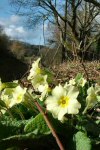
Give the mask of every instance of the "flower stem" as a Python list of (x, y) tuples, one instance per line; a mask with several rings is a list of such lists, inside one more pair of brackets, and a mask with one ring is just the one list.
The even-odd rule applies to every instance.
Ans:
[(53, 127), (48, 118), (46, 113), (45, 113), (40, 105), (37, 101), (34, 101), (34, 102), (41, 114), (43, 114), (43, 116), (48, 126), (52, 133), (52, 134), (56, 140), (57, 143), (60, 149), (60, 150), (64, 150), (64, 148), (60, 140)]

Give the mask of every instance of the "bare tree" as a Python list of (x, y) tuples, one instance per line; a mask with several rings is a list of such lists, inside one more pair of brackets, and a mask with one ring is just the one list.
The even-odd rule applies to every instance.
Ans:
[(46, 22), (46, 21), (54, 25), (59, 29), (60, 34), (60, 40), (62, 47), (62, 61), (64, 61), (66, 57), (65, 54), (66, 50), (66, 46), (69, 41), (68, 39), (69, 39), (75, 43), (74, 45), (76, 45), (77, 49), (86, 50), (90, 47), (92, 43), (96, 41), (100, 35), (99, 33), (100, 31), (93, 33), (95, 31), (93, 31), (96, 27), (94, 26), (99, 26), (98, 22), (97, 22), (96, 18), (100, 13), (99, 8), (88, 2), (81, 0), (72, 0), (74, 1), (68, 0), (64, 0), (60, 1), (56, 0), (10, 0), (11, 4), (12, 4), (17, 7), (17, 12), (19, 15), (26, 16), (27, 21), (29, 26), (33, 26), (33, 25), (38, 23), (39, 21)]
[(100, 8), (100, 0), (96, 1), (98, 0), (84, 0), (87, 2), (91, 3)]
[[(82, 56), (88, 51), (90, 53), (92, 53), (90, 48), (93, 44), (94, 43), (100, 38), (100, 23), (99, 19), (100, 13), (99, 9), (92, 4), (85, 2), (81, 2), (78, 9), (76, 11), (75, 6), (75, 1), (72, 2), (74, 3), (70, 3), (70, 10), (68, 7), (69, 11), (67, 13), (67, 19), (71, 22), (71, 26), (70, 27), (67, 23), (66, 36), (66, 40), (65, 42), (63, 41), (64, 46), (67, 48), (67, 51), (70, 50), (73, 52), (73, 55), (76, 55), (76, 53), (79, 53), (81, 57)], [(53, 41), (55, 41), (59, 43), (60, 32), (57, 25), (56, 27), (55, 25), (53, 35), (52, 34), (52, 39), (57, 39)], [(61, 23), (64, 29), (63, 21), (61, 20), (60, 25)], [(52, 30), (51, 32), (53, 31), (53, 27), (51, 30)], [(58, 33), (59, 31), (59, 35)]]

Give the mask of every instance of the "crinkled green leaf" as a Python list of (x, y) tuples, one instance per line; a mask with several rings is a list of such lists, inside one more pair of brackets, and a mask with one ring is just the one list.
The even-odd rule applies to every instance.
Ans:
[(92, 146), (91, 145), (91, 141), (87, 136), (86, 134), (80, 131), (75, 134), (76, 150), (91, 150)]
[(34, 132), (36, 134), (50, 134), (51, 133), (49, 128), (48, 127), (44, 119), (42, 114), (38, 114), (36, 117), (31, 119), (26, 125), (24, 129), (25, 133)]
[(4, 116), (0, 118), (0, 139), (6, 138), (12, 135), (20, 134), (20, 133), (24, 132), (24, 127), (27, 121), (25, 120), (21, 120), (17, 121), (16, 119), (13, 119), (7, 116)]

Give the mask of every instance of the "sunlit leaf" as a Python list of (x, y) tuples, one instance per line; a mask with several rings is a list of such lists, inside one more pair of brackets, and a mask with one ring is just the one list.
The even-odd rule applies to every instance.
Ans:
[(24, 129), (24, 130), (26, 133), (33, 132), (37, 134), (49, 134), (50, 132), (50, 130), (47, 125), (44, 119), (42, 114), (38, 114), (36, 117), (31, 119), (26, 125)]
[(75, 134), (76, 150), (91, 150), (92, 145), (91, 147), (91, 141), (87, 136), (86, 134), (80, 131)]

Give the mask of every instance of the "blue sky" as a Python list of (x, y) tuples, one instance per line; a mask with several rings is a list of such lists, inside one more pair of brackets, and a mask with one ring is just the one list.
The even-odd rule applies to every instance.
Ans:
[(0, 18), (3, 17), (5, 18), (10, 16), (11, 14), (11, 6), (10, 8), (8, 1), (10, 0), (0, 0)]
[[(14, 9), (14, 8), (10, 6), (9, 1), (10, 0), (0, 0), (0, 24), (3, 25), (5, 33), (12, 39), (15, 39), (20, 40), (25, 42), (29, 42), (29, 43), (38, 45), (39, 44), (43, 44), (43, 38), (42, 29), (42, 25), (40, 25), (36, 26), (35, 30), (30, 30), (27, 28), (25, 28), (23, 21), (21, 17), (15, 14)], [(45, 28), (46, 30), (46, 27)]]

